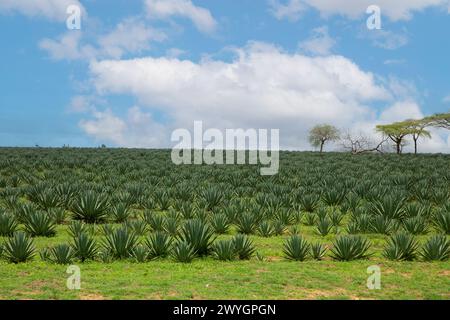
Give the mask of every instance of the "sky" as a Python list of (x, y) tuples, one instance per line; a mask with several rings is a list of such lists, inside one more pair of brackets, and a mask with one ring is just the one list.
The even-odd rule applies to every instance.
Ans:
[[(243, 0), (237, 1), (197, 0), (0, 0), (0, 146), (63, 146), (94, 147), (104, 144), (111, 147), (167, 148), (172, 146), (171, 133), (178, 128), (192, 129), (194, 121), (203, 121), (204, 128), (280, 129), (281, 149), (311, 150), (307, 138), (308, 132), (315, 124), (330, 123), (345, 132), (369, 137), (375, 141), (379, 138), (374, 129), (376, 125), (450, 111), (450, 37), (450, 0)], [(432, 138), (420, 141), (419, 151), (450, 153), (450, 131), (432, 129)], [(380, 9), (381, 29), (369, 29), (367, 22), (374, 13), (366, 11), (373, 4)], [(68, 28), (74, 25), (73, 6), (79, 7), (80, 28)]]

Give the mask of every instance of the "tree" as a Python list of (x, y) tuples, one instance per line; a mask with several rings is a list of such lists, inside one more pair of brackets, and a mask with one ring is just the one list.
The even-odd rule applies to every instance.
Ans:
[(376, 144), (371, 138), (367, 136), (362, 133), (354, 134), (348, 131), (340, 138), (342, 149), (349, 151), (354, 155), (366, 153), (375, 152), (383, 153), (382, 146), (389, 138), (384, 138), (380, 143)]
[(422, 137), (431, 138), (431, 134), (426, 128), (430, 126), (431, 122), (425, 118), (426, 119), (416, 120), (407, 120), (403, 122), (400, 123), (403, 124), (407, 130), (410, 130), (410, 134), (411, 134), (414, 142), (415, 154), (419, 153), (418, 152), (418, 141), (420, 137)]
[(442, 128), (450, 130), (450, 112), (448, 113), (436, 114), (432, 116), (428, 117), (427, 116), (424, 120), (428, 121), (430, 124), (431, 125), (440, 128)]
[(412, 134), (412, 130), (405, 125), (405, 123), (401, 123), (400, 122), (396, 123), (387, 125), (379, 125), (376, 127), (377, 131), (381, 133), (393, 141), (395, 145), (397, 154), (401, 154), (402, 152), (402, 146), (404, 142), (404, 140), (408, 135)]
[(309, 135), (309, 141), (313, 147), (320, 147), (320, 154), (321, 152), (322, 154), (325, 143), (329, 141), (335, 141), (339, 139), (339, 130), (333, 126), (328, 124), (324, 124), (322, 125), (318, 125), (311, 129)]

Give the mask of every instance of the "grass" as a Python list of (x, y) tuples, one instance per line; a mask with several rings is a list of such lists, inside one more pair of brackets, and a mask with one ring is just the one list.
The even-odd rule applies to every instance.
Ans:
[[(32, 262), (15, 265), (0, 261), (0, 299), (248, 299), (252, 300), (263, 299), (450, 299), (450, 262), (427, 263), (418, 261), (412, 262), (393, 262), (382, 258), (381, 253), (386, 237), (378, 235), (367, 235), (373, 244), (372, 249), (376, 254), (369, 260), (350, 262), (336, 262), (327, 257), (322, 261), (289, 262), (282, 257), (282, 244), (286, 236), (267, 238), (251, 236), (260, 254), (265, 257), (263, 262), (255, 258), (248, 261), (237, 261), (229, 262), (217, 261), (211, 258), (196, 259), (190, 264), (175, 263), (168, 259), (159, 260), (141, 264), (128, 261), (120, 261), (107, 264), (98, 262), (76, 263), (81, 269), (81, 290), (69, 290), (66, 286), (67, 276), (66, 267), (44, 262), (37, 255)], [(57, 236), (52, 238), (36, 238), (35, 242), (38, 249), (68, 241), (67, 226), (58, 226)], [(369, 290), (366, 286), (368, 275), (365, 270), (372, 265), (379, 265), (381, 269), (381, 290)], [(301, 234), (309, 241), (321, 241), (329, 246), (336, 235), (332, 234), (324, 238), (317, 236), (314, 232), (314, 227), (301, 226)], [(229, 238), (231, 235), (219, 236), (219, 240)], [(427, 237), (423, 236), (418, 239), (423, 243)]]

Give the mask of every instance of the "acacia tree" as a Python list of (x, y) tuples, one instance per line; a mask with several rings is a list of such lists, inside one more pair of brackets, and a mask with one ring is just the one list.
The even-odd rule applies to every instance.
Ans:
[(312, 146), (316, 147), (320, 147), (320, 154), (321, 152), (322, 154), (325, 143), (329, 141), (335, 141), (339, 139), (339, 130), (333, 126), (328, 124), (324, 124), (322, 125), (318, 125), (311, 129), (309, 135), (309, 141)]
[(416, 120), (406, 120), (406, 121), (399, 123), (404, 125), (407, 130), (410, 130), (410, 133), (412, 136), (414, 143), (415, 154), (419, 153), (418, 152), (418, 141), (420, 137), (431, 138), (431, 134), (426, 128), (430, 126), (431, 122), (425, 118), (426, 119)]
[(402, 145), (404, 141), (404, 140), (408, 135), (412, 134), (412, 130), (405, 125), (405, 123), (401, 123), (400, 122), (396, 123), (387, 125), (377, 125), (376, 130), (386, 136), (391, 140), (393, 141), (396, 147), (396, 151), (398, 155), (402, 153)]
[(436, 114), (432, 116), (428, 117), (427, 116), (424, 120), (429, 122), (429, 124), (439, 128), (442, 128), (450, 130), (450, 112), (448, 113)]

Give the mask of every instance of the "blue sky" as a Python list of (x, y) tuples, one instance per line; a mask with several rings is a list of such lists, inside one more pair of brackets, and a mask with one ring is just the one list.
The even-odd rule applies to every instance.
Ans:
[[(170, 133), (177, 127), (191, 127), (193, 120), (203, 120), (208, 126), (219, 128), (236, 127), (281, 128), (281, 146), (291, 149), (307, 149), (306, 132), (315, 123), (330, 122), (342, 129), (363, 133), (377, 138), (372, 129), (377, 124), (448, 111), (450, 107), (450, 45), (447, 37), (450, 26), (449, 0), (390, 1), (380, 0), (382, 30), (367, 30), (365, 8), (373, 1), (265, 0), (221, 1), (217, 0), (116, 0), (112, 1), (28, 0), (0, 0), (0, 36), (3, 44), (0, 53), (0, 146), (90, 146), (165, 147), (170, 146)], [(449, 132), (435, 131), (432, 140), (424, 141), (422, 150), (427, 152), (450, 151)], [(68, 30), (66, 26), (66, 7), (73, 3), (82, 9), (80, 30)]]

